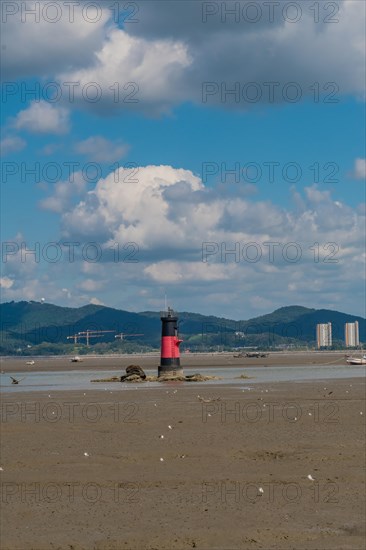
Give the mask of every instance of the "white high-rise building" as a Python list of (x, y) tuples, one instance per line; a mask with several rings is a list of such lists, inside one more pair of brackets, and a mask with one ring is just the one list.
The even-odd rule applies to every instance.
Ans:
[(324, 347), (328, 347), (332, 346), (332, 326), (330, 322), (326, 323), (317, 324), (316, 330), (317, 338), (317, 345), (318, 349)]
[(358, 321), (353, 322), (355, 323), (345, 323), (345, 343), (346, 347), (354, 347), (359, 346), (359, 328)]

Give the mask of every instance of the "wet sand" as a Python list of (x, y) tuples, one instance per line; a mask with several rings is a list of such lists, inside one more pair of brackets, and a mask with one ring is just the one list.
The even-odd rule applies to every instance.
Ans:
[[(209, 550), (253, 549), (342, 550), (363, 548), (365, 539), (364, 435), (365, 421), (365, 382), (359, 378), (322, 382), (253, 384), (250, 389), (170, 383), (150, 391), (139, 391), (138, 385), (123, 393), (112, 383), (105, 389), (71, 392), (5, 394), (2, 399), (1, 452), (1, 550), (153, 550), (180, 550), (194, 548)], [(250, 380), (242, 383), (250, 388)]]
[[(114, 369), (124, 372), (126, 367), (131, 364), (137, 364), (144, 368), (158, 368), (159, 360), (159, 354), (153, 355), (132, 355), (110, 356), (81, 356), (82, 362), (71, 363), (71, 356), (37, 357), (4, 357), (0, 358), (1, 371), (10, 372), (33, 372), (38, 371), (42, 372), (51, 371), (88, 369), (93, 370), (98, 369), (102, 371)], [(282, 365), (286, 366), (323, 364), (346, 364), (345, 351), (336, 352), (270, 352), (267, 357), (261, 358), (234, 357), (234, 353), (198, 354), (183, 354), (181, 362), (184, 367), (200, 369), (210, 367), (223, 367), (228, 366), (233, 367)], [(34, 359), (35, 365), (29, 365), (25, 363)]]

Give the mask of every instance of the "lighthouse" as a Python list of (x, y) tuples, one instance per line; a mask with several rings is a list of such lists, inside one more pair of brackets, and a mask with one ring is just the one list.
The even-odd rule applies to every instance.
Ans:
[(158, 377), (165, 376), (183, 376), (183, 370), (180, 365), (180, 352), (179, 347), (182, 340), (179, 339), (178, 334), (178, 318), (169, 306), (167, 310), (161, 313), (162, 328), (161, 347), (161, 357), (158, 372)]

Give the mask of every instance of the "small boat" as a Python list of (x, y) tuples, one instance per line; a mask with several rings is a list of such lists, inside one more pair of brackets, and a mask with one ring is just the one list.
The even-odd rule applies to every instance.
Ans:
[(346, 361), (348, 364), (353, 365), (366, 365), (366, 354), (361, 357), (349, 357)]
[(29, 360), (31, 361), (27, 361), (26, 364), (29, 365), (34, 365), (35, 363), (35, 361), (33, 360)]

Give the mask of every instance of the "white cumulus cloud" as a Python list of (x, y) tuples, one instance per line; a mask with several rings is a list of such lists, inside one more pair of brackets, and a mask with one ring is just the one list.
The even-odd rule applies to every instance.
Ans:
[[(316, 6), (312, 0), (305, 0), (283, 11), (283, 3), (275, 4), (272, 18), (269, 2), (257, 0), (259, 19), (251, 22), (255, 9), (245, 11), (246, 2), (233, 2), (231, 7), (239, 10), (238, 16), (221, 14), (229, 7), (224, 3), (213, 3), (214, 14), (204, 18), (206, 2), (164, 2), (152, 0), (142, 4), (138, 24), (125, 24), (122, 30), (113, 19), (113, 7), (99, 2), (100, 16), (93, 24), (82, 14), (86, 3), (81, 0), (75, 8), (74, 22), (70, 22), (65, 3), (59, 3), (62, 8), (62, 18), (51, 25), (43, 16), (37, 24), (31, 16), (22, 22), (20, 9), (3, 24), (6, 44), (4, 63), (6, 74), (16, 77), (35, 76), (57, 82), (61, 92), (61, 101), (69, 102), (67, 83), (75, 83), (75, 101), (72, 106), (79, 105), (109, 115), (124, 108), (154, 115), (168, 112), (173, 106), (187, 101), (243, 110), (256, 107), (251, 98), (254, 92), (259, 103), (281, 103), (287, 97), (287, 84), (296, 83), (298, 93), (293, 86), (288, 95), (314, 99), (314, 84), (319, 82), (320, 102), (332, 94), (338, 102), (342, 93), (364, 98), (365, 65), (364, 61), (365, 41), (364, 22), (365, 4), (356, 0), (343, 0), (320, 9), (317, 22)], [(99, 98), (90, 102), (86, 89), (92, 82)], [(239, 83), (239, 97), (222, 95), (222, 90), (231, 90)], [(214, 87), (215, 92), (203, 98), (205, 82)], [(299, 21), (289, 22), (294, 15), (294, 6), (299, 6)], [(273, 83), (275, 92), (274, 101), (265, 83)], [(249, 82), (257, 84), (257, 90), (245, 91)], [(30, 1), (26, 5), (33, 8), (43, 3)]]
[(46, 198), (40, 201), (39, 205), (43, 209), (61, 213), (70, 208), (73, 200), (85, 192), (86, 186), (86, 181), (81, 172), (75, 172), (69, 180), (57, 182), (54, 186), (53, 194)]
[(101, 300), (96, 297), (92, 297), (89, 302), (91, 304), (95, 305), (104, 306), (105, 304)]
[(1, 140), (0, 145), (0, 152), (1, 156), (5, 156), (14, 152), (18, 152), (22, 150), (26, 147), (26, 142), (21, 138), (17, 136), (9, 136)]
[(119, 140), (115, 141), (109, 140), (101, 136), (92, 136), (87, 139), (77, 143), (74, 149), (79, 153), (86, 155), (94, 161), (97, 162), (112, 162), (120, 159), (128, 152), (128, 146), (124, 144)]
[(2, 50), (2, 68), (4, 80), (38, 76), (42, 77), (51, 75), (55, 69), (59, 70), (80, 67), (90, 62), (94, 56), (94, 52), (102, 46), (106, 33), (106, 23), (110, 20), (111, 10), (100, 2), (96, 3), (99, 10), (99, 15), (93, 6), (86, 8), (84, 0), (77, 2), (43, 2), (29, 0), (22, 2), (2, 2), (3, 6), (1, 23), (2, 43), (7, 46)]
[[(202, 4), (198, 2), (168, 2), (153, 1), (144, 3), (144, 16), (139, 25), (130, 25), (122, 30), (110, 25), (102, 46), (96, 53), (93, 61), (79, 69), (61, 72), (57, 77), (59, 82), (70, 81), (81, 82), (76, 91), (80, 103), (101, 113), (108, 113), (123, 109), (139, 110), (152, 114), (159, 114), (184, 101), (243, 110), (251, 109), (258, 103), (279, 103), (293, 99), (297, 102), (306, 97), (318, 102), (330, 97), (338, 101), (342, 94), (352, 94), (360, 98), (364, 96), (365, 65), (364, 60), (365, 38), (363, 19), (365, 6), (355, 0), (344, 0), (337, 3), (337, 23), (323, 23), (327, 14), (322, 14), (319, 22), (314, 22), (314, 5), (307, 1), (301, 3), (301, 17), (297, 23), (290, 23), (278, 8), (272, 21), (264, 2), (259, 2), (263, 16), (255, 24), (230, 16), (223, 22), (220, 14), (221, 4), (214, 4), (220, 12), (203, 23)], [(82, 88), (91, 82), (96, 82), (100, 88), (100, 99), (92, 104), (83, 97)], [(314, 90), (315, 83), (319, 84), (319, 98)], [(225, 90), (232, 91), (236, 86), (238, 92), (225, 94)], [(246, 87), (248, 83), (255, 83), (250, 89)], [(243, 6), (239, 1), (234, 5)]]
[(14, 282), (14, 280), (13, 280), (8, 277), (1, 277), (0, 280), (0, 287), (2, 288), (9, 289), (13, 286)]
[[(223, 314), (231, 318), (246, 318), (260, 311), (296, 303), (318, 307), (332, 307), (342, 311), (360, 312), (358, 296), (362, 294), (365, 285), (362, 276), (364, 261), (365, 210), (357, 206), (351, 207), (330, 192), (314, 185), (293, 193), (294, 202), (283, 208), (271, 202), (241, 196), (236, 197), (219, 194), (212, 188), (206, 188), (199, 177), (188, 169), (150, 165), (130, 169), (120, 168), (101, 180), (89, 191), (81, 185), (79, 197), (62, 183), (44, 205), (58, 210), (61, 222), (61, 241), (79, 243), (74, 263), (68, 265), (68, 271), (74, 270), (74, 286), (70, 291), (79, 304), (98, 292), (98, 299), (116, 307), (131, 309), (131, 296), (135, 308), (142, 310), (157, 306), (160, 296), (174, 296), (175, 308), (186, 310), (188, 301), (197, 311)], [(20, 282), (25, 278), (35, 280), (35, 263), (17, 264), (13, 254), (5, 266), (5, 275)], [(81, 252), (84, 245), (91, 242), (100, 249), (100, 257), (96, 263), (86, 261)], [(7, 296), (16, 296), (22, 289), (17, 287), (5, 290)], [(32, 265), (32, 273), (23, 272)]]
[(86, 193), (78, 204), (64, 209), (62, 219), (64, 236), (86, 238), (92, 235), (105, 244), (135, 242), (144, 253), (152, 253), (166, 260), (172, 260), (178, 256), (187, 259), (199, 253), (203, 242), (227, 243), (227, 249), (234, 242), (262, 242), (275, 239), (279, 241), (288, 240), (301, 242), (305, 239), (311, 241), (335, 242), (342, 244), (344, 253), (358, 242), (362, 234), (362, 216), (349, 206), (333, 199), (329, 191), (322, 191), (315, 186), (306, 188), (301, 202), (297, 201), (295, 210), (281, 208), (269, 201), (254, 201), (249, 199), (220, 196), (213, 190), (205, 187), (199, 177), (188, 170), (174, 168), (170, 166), (146, 166), (129, 170), (122, 167), (97, 183), (94, 189)]
[[(71, 72), (61, 73), (58, 77), (59, 82), (70, 81), (81, 83), (75, 90), (77, 99), (87, 107), (93, 106), (93, 110), (106, 111), (124, 108), (159, 113), (166, 110), (177, 101), (177, 98), (184, 99), (181, 88), (184, 69), (190, 65), (190, 57), (184, 43), (168, 39), (164, 40), (148, 41), (143, 38), (130, 36), (126, 31), (119, 29), (112, 29), (101, 50), (96, 53), (94, 63), (88, 67)], [(92, 81), (98, 84), (100, 98), (92, 104), (85, 101), (85, 95), (83, 91)]]
[(66, 108), (54, 105), (42, 100), (41, 102), (33, 101), (28, 108), (19, 112), (14, 120), (13, 124), (16, 129), (23, 130), (33, 133), (37, 133), (64, 134), (68, 132), (70, 127), (69, 118), (69, 112)]
[(362, 158), (357, 158), (355, 161), (354, 171), (353, 175), (355, 179), (361, 180), (365, 180), (366, 178), (366, 159)]

